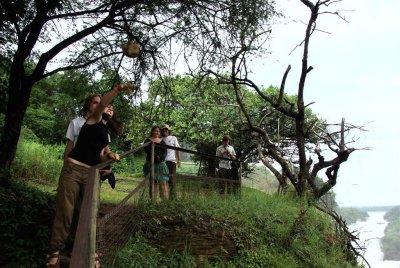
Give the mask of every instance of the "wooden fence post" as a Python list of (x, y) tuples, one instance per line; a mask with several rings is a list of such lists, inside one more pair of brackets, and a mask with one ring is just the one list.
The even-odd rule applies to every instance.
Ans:
[(74, 268), (79, 268), (94, 267), (95, 263), (96, 245), (96, 232), (97, 216), (99, 204), (100, 181), (99, 170), (100, 169), (90, 168), (89, 173), (88, 180), (86, 184), (81, 210), (79, 218), (79, 222), (73, 249), (72, 256), (69, 267)]
[(150, 180), (151, 194), (151, 198), (153, 202), (155, 202), (157, 198), (156, 195), (155, 185), (154, 178), (154, 155), (155, 145), (153, 141), (151, 144), (151, 150), (150, 167)]

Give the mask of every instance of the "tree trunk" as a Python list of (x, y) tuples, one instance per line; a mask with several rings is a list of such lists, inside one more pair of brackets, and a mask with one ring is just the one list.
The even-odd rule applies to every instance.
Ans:
[(10, 180), (10, 174), (9, 172), (12, 161), (14, 160), (21, 131), (23, 119), (27, 109), (29, 101), (29, 99), (33, 84), (29, 78), (24, 73), (24, 68), (22, 64), (18, 66), (15, 63), (11, 66), (8, 92), (9, 92), (8, 100), (5, 117), (4, 128), (3, 127), (0, 143), (0, 178), (4, 181)]

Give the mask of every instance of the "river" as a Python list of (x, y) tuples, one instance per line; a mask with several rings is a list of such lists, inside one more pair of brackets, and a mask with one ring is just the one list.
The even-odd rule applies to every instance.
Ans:
[[(358, 221), (354, 224), (348, 226), (350, 230), (359, 232), (359, 241), (360, 245), (364, 245), (366, 249), (364, 256), (372, 268), (400, 268), (400, 261), (383, 261), (383, 253), (380, 247), (380, 240), (384, 235), (384, 230), (388, 222), (384, 220), (385, 211), (368, 211), (369, 217), (366, 221)], [(368, 267), (367, 265), (364, 266)]]

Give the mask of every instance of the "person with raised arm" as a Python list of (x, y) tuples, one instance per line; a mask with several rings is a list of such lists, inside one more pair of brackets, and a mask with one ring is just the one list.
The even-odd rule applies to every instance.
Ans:
[[(69, 234), (73, 214), (77, 198), (80, 191), (84, 192), (89, 175), (89, 168), (100, 163), (105, 158), (119, 160), (119, 155), (111, 152), (102, 156), (102, 152), (107, 146), (109, 142), (109, 126), (107, 122), (108, 117), (102, 115), (110, 109), (108, 107), (113, 98), (123, 91), (131, 91), (134, 85), (128, 84), (122, 84), (115, 87), (101, 98), (99, 103), (83, 125), (80, 132), (75, 145), (71, 151), (65, 158), (64, 164), (60, 175), (56, 199), (56, 208), (50, 243), (50, 254), (48, 260), (47, 267), (60, 267), (60, 251), (64, 248), (66, 240)], [(96, 260), (96, 268), (101, 264)]]

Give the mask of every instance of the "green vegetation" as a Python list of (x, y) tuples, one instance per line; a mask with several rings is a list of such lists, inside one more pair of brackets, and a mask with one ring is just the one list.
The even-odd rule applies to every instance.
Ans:
[(384, 218), (389, 222), (384, 231), (384, 236), (381, 241), (381, 245), (385, 260), (393, 260), (400, 261), (400, 254), (399, 256), (400, 249), (400, 206), (393, 208), (385, 214)]
[(46, 259), (45, 257), (48, 252), (48, 246), (50, 239), (50, 233), (53, 217), (55, 201), (54, 197), (48, 193), (29, 187), (14, 180), (8, 188), (0, 187), (0, 250), (0, 267), (44, 267)]
[[(0, 165), (1, 201), (5, 203), (1, 217), (13, 230), (2, 236), (2, 248), (13, 242), (14, 248), (4, 248), (2, 259), (14, 266), (44, 266), (40, 251), (25, 252), (21, 244), (38, 230), (36, 244), (24, 243), (44, 250), (43, 241), (48, 239), (48, 231), (36, 227), (41, 220), (49, 218), (36, 210), (44, 212), (51, 218), (54, 191), (61, 166), (65, 130), (69, 121), (80, 114), (83, 98), (90, 94), (108, 91), (115, 84), (125, 81), (133, 82), (140, 89), (130, 96), (121, 96), (113, 102), (116, 113), (125, 124), (123, 136), (113, 138), (112, 150), (122, 152), (143, 142), (152, 124), (169, 123), (184, 144), (199, 151), (214, 154), (219, 138), (227, 132), (232, 135), (238, 158), (246, 160), (245, 165), (259, 161), (256, 148), (257, 142), (267, 158), (264, 162), (285, 188), (287, 177), (296, 194), (308, 200), (296, 200), (269, 195), (252, 190), (244, 190), (242, 199), (211, 196), (205, 200), (197, 199), (186, 202), (144, 206), (141, 214), (156, 219), (155, 224), (144, 219), (142, 224), (153, 226), (152, 233), (161, 231), (159, 222), (170, 214), (186, 219), (196, 227), (206, 216), (230, 237), (238, 251), (229, 258), (227, 265), (237, 266), (325, 266), (329, 264), (345, 266), (355, 259), (345, 254), (343, 246), (348, 242), (333, 234), (330, 221), (311, 207), (303, 207), (314, 198), (321, 198), (335, 185), (339, 167), (349, 156), (354, 148), (337, 148), (338, 161), (325, 162), (321, 154), (320, 143), (329, 140), (329, 147), (335, 146), (340, 135), (329, 133), (325, 122), (312, 112), (303, 97), (306, 77), (311, 68), (307, 63), (309, 39), (317, 19), (319, 7), (335, 1), (331, 0), (315, 3), (303, 3), (312, 11), (305, 37), (302, 73), (298, 89), (298, 96), (285, 94), (283, 86), (259, 87), (247, 78), (249, 65), (254, 56), (267, 54), (262, 45), (270, 39), (272, 23), (282, 15), (275, 8), (275, 1), (207, 1), (200, 5), (194, 1), (151, 1), (143, 5), (132, 1), (93, 1), (87, 6), (84, 1), (74, 0), (67, 3), (63, 1), (19, 1), (0, 6), (2, 12), (0, 49), (4, 52), (0, 59), (0, 99), (4, 104), (0, 109)], [(112, 166), (119, 179), (118, 190), (111, 191), (103, 184), (102, 202), (116, 202), (138, 183), (144, 156), (139, 155), (134, 158), (127, 158)], [(153, 260), (160, 266), (192, 266), (194, 263), (189, 245), (166, 260)], [(140, 56), (133, 60), (124, 57), (119, 48), (128, 39), (135, 39), (141, 46)], [(167, 77), (182, 54), (192, 74), (186, 77), (175, 76)], [(147, 228), (137, 234), (129, 243), (145, 243), (158, 250), (157, 243), (149, 245)], [(207, 160), (198, 165), (211, 176), (215, 173), (214, 160)], [(328, 181), (317, 188), (317, 173), (326, 168)], [(204, 265), (225, 266), (218, 258), (204, 261)], [(317, 166), (304, 160), (316, 152), (319, 160)], [(182, 48), (179, 53), (172, 57), (170, 44), (177, 44)], [(147, 78), (152, 79), (147, 87), (140, 86)], [(190, 172), (196, 167), (183, 166)], [(19, 137), (23, 127), (26, 133)], [(275, 163), (282, 171), (275, 170)], [(99, 14), (105, 15), (99, 20)]]
[(242, 178), (242, 184), (246, 186), (247, 187), (256, 189), (269, 193), (276, 193), (279, 186), (279, 184), (276, 178), (265, 166), (260, 164), (256, 164), (251, 166), (250, 167), (252, 171), (251, 173), (247, 175)]
[(17, 149), (16, 157), (13, 163), (12, 170), (14, 177), (39, 182), (43, 184), (52, 184), (57, 183), (58, 177), (59, 176), (63, 161), (63, 155), (64, 145), (44, 145), (38, 142), (38, 140), (35, 135), (30, 132), (29, 129), (24, 128)]
[[(308, 207), (303, 211), (299, 200), (264, 193), (254, 189), (244, 188), (240, 198), (228, 196), (222, 199), (217, 194), (189, 200), (181, 199), (142, 207), (136, 214), (140, 216), (136, 220), (138, 231), (123, 248), (117, 250), (114, 257), (110, 263), (110, 267), (148, 267), (152, 265), (156, 267), (197, 267), (198, 265), (206, 267), (356, 267), (355, 259), (346, 255), (344, 248), (344, 239), (336, 235), (328, 217), (312, 207)], [(210, 232), (209, 241), (211, 236), (217, 240), (225, 239), (233, 241), (235, 250), (234, 255), (229, 248), (222, 248), (221, 256), (208, 259), (207, 252), (197, 253), (196, 249), (202, 241), (201, 237), (206, 232)], [(181, 237), (180, 241), (186, 241), (185, 246), (178, 252), (174, 246), (173, 240), (169, 238), (174, 229), (184, 234), (186, 229), (191, 227), (199, 232)], [(190, 241), (196, 241), (194, 246)], [(168, 243), (163, 243), (168, 238)]]
[[(143, 206), (136, 213), (139, 218), (137, 231), (123, 248), (116, 251), (116, 254), (105, 267), (194, 267), (198, 266), (211, 267), (356, 267), (354, 256), (346, 255), (344, 238), (336, 235), (330, 219), (325, 215), (311, 207), (303, 207), (301, 200), (264, 193), (254, 189), (244, 188), (240, 198), (230, 196), (223, 198), (216, 194), (207, 195), (207, 198), (193, 198), (194, 194), (186, 195), (182, 199)], [(17, 267), (44, 267), (54, 209), (54, 199), (56, 180), (52, 178), (45, 182), (43, 180), (29, 181), (29, 184), (13, 183), (8, 189), (0, 188), (0, 203), (5, 205), (0, 208), (1, 248), (0, 266)], [(194, 227), (192, 234), (197, 237), (206, 230), (214, 237), (222, 234), (231, 241), (234, 249), (228, 257), (222, 248), (220, 257), (206, 259), (207, 252), (203, 252), (203, 256), (193, 255), (194, 244), (188, 239), (183, 248), (165, 249), (162, 244), (163, 238), (171, 221), (180, 223), (176, 228)], [(103, 183), (101, 195), (102, 203), (115, 203), (126, 195), (128, 191), (136, 186), (139, 180), (140, 173), (134, 176), (118, 178), (116, 190), (112, 190), (107, 183)], [(47, 148), (53, 157), (60, 152), (59, 148), (42, 147), (37, 143), (33, 146), (26, 146), (22, 143), (23, 150), (19, 150), (17, 156), (24, 163), (34, 163), (34, 165), (45, 165), (49, 158), (39, 157), (36, 163), (23, 158), (32, 157), (28, 150), (43, 151)], [(190, 171), (194, 167), (186, 164), (182, 169)], [(45, 178), (43, 174), (37, 174), (37, 178)], [(18, 181), (16, 175), (21, 173), (14, 173), (14, 181)], [(25, 144), (34, 144), (32, 140)], [(43, 169), (36, 169), (40, 173)]]
[[(178, 52), (188, 56), (187, 63), (193, 63), (202, 70), (217, 68), (226, 69), (230, 57), (223, 54), (244, 43), (244, 36), (251, 37), (252, 42), (259, 44), (248, 55), (258, 54), (259, 45), (267, 39), (273, 18), (282, 16), (276, 11), (274, 2), (256, 0), (249, 2), (223, 0), (203, 2), (200, 6), (197, 2), (149, 1), (144, 4), (133, 1), (128, 1), (121, 4), (114, 1), (92, 1), (90, 5), (81, 0), (72, 0), (67, 3), (63, 1), (48, 2), (20, 1), (0, 5), (1, 16), (0, 48), (4, 59), (7, 63), (4, 68), (7, 73), (5, 77), (0, 72), (0, 98), (3, 102), (0, 112), (5, 114), (4, 128), (0, 129), (0, 151), (4, 154), (0, 161), (0, 168), (8, 170), (13, 160), (22, 124), (39, 123), (41, 130), (59, 131), (63, 133), (63, 128), (51, 128), (55, 120), (62, 120), (58, 115), (59, 110), (48, 111), (47, 103), (35, 107), (33, 112), (27, 110), (35, 87), (49, 77), (78, 70), (91, 75), (65, 77), (66, 81), (60, 89), (61, 96), (58, 100), (66, 104), (74, 100), (80, 101), (80, 93), (88, 93), (99, 87), (89, 79), (109, 72), (107, 85), (108, 91), (113, 84), (125, 79), (139, 85), (148, 78), (168, 73), (181, 55), (172, 56), (169, 44), (175, 43), (183, 49)], [(140, 43), (140, 56), (133, 63), (128, 57), (124, 58), (120, 46), (131, 38)], [(59, 84), (53, 83), (42, 91), (40, 99), (52, 101), (53, 91)], [(202, 58), (200, 67), (192, 60)], [(148, 92), (134, 96), (139, 99)], [(48, 131), (37, 131), (46, 136)], [(125, 77), (119, 77), (120, 68)], [(18, 56), (20, 51), (24, 51), (22, 57)], [(165, 96), (169, 89), (164, 87)], [(61, 113), (65, 118), (69, 115)], [(97, 19), (104, 15), (102, 20)], [(150, 108), (147, 112), (152, 113)], [(33, 124), (31, 128), (37, 127)]]
[(336, 210), (339, 215), (345, 219), (347, 224), (351, 224), (354, 223), (359, 220), (364, 221), (368, 218), (368, 213), (365, 211), (350, 207), (339, 207), (341, 208), (337, 208)]
[(400, 219), (400, 206), (398, 206), (391, 209), (384, 215), (384, 219), (389, 222), (395, 221)]

